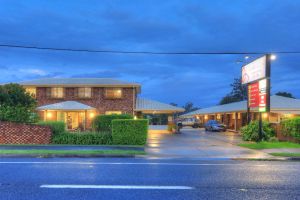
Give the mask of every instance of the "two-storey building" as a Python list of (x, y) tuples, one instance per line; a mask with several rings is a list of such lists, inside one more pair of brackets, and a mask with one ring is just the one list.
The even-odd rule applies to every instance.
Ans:
[(143, 113), (160, 113), (171, 114), (184, 111), (183, 109), (178, 107), (173, 106), (159, 102), (140, 98), (138, 96), (141, 92), (141, 85), (136, 83), (131, 83), (114, 79), (104, 78), (49, 78), (45, 79), (42, 79), (20, 82), (23, 87), (37, 99), (38, 106), (37, 110), (42, 120), (63, 121), (67, 124), (67, 129), (85, 129), (90, 127), (92, 119), (97, 115), (102, 114), (130, 114), (137, 115)]

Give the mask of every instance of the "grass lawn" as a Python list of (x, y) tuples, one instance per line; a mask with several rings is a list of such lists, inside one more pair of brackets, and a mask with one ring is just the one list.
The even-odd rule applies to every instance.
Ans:
[(35, 149), (32, 149), (28, 150), (0, 150), (0, 155), (7, 155), (11, 154), (24, 155), (34, 155), (32, 154), (41, 155), (88, 155), (145, 155), (145, 152), (143, 151), (129, 150), (47, 150)]
[(238, 145), (240, 146), (252, 149), (262, 149), (285, 148), (300, 148), (300, 144), (296, 143), (288, 142), (260, 142), (256, 143), (242, 143)]
[(280, 153), (269, 153), (274, 156), (289, 157), (300, 157), (300, 153), (293, 153), (284, 152)]

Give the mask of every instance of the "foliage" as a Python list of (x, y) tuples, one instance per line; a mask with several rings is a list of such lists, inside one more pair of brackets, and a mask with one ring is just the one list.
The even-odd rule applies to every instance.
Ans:
[(291, 93), (287, 92), (278, 92), (274, 95), (281, 96), (291, 98), (295, 98)]
[(117, 119), (133, 119), (133, 116), (128, 114), (124, 114), (116, 115), (118, 114), (114, 114), (110, 115), (99, 115), (94, 118), (92, 125), (93, 130), (97, 132), (106, 131), (107, 131), (111, 132), (112, 126), (112, 120)]
[(188, 113), (196, 110), (201, 109), (198, 107), (194, 107), (194, 104), (191, 102), (187, 102), (183, 107), (185, 110), (182, 114)]
[[(257, 121), (252, 121), (247, 125), (241, 128), (241, 131), (243, 140), (248, 141), (259, 141), (259, 122)], [(269, 123), (264, 121), (263, 120), (262, 126), (263, 124), (263, 140), (268, 141), (271, 137), (275, 136), (275, 132), (274, 132), (273, 128), (271, 128)]]
[(64, 133), (66, 128), (66, 124), (64, 122), (60, 121), (41, 121), (37, 123), (38, 125), (49, 126), (51, 128), (53, 135), (56, 135)]
[(112, 144), (112, 138), (110, 133), (87, 132), (79, 132), (75, 133), (67, 132), (63, 132), (65, 133), (58, 134), (53, 136), (52, 141), (53, 144), (63, 144), (82, 145), (108, 145)]
[(5, 121), (19, 122), (26, 123), (32, 123), (36, 122), (37, 118), (32, 116), (35, 111), (36, 101), (29, 93), (26, 93), (25, 89), (21, 86), (17, 84), (7, 84), (5, 85), (0, 86), (0, 120)]
[(167, 128), (169, 132), (172, 132), (175, 128), (176, 130), (176, 124), (174, 123), (169, 123)]
[(289, 148), (300, 148), (300, 144), (296, 143), (288, 142), (268, 141), (261, 141), (263, 142), (253, 143), (243, 143), (238, 145), (244, 147), (245, 147), (253, 149), (272, 149)]
[(294, 118), (286, 119), (281, 122), (282, 129), (282, 133), (286, 136), (291, 136), (297, 139), (300, 139), (300, 117), (296, 117)]
[(114, 144), (131, 145), (144, 145), (146, 144), (148, 129), (148, 120), (144, 119), (133, 120), (131, 119), (116, 119), (112, 121), (112, 134), (113, 142)]
[(247, 86), (242, 84), (241, 79), (242, 78), (235, 78), (233, 83), (230, 86), (232, 87), (232, 91), (224, 97), (222, 99), (219, 104), (221, 105), (230, 103), (235, 102), (237, 102), (242, 101), (247, 99)]

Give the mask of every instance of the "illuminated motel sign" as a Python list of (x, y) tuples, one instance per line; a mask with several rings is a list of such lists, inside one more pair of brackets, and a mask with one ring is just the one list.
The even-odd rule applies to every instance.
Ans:
[(248, 86), (248, 107), (251, 108), (257, 108), (259, 112), (269, 112), (270, 110), (270, 55), (265, 55), (247, 64), (242, 67), (242, 84), (247, 84)]

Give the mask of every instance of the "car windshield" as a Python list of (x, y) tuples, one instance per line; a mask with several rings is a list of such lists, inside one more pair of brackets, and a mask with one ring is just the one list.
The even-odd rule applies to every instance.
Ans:
[(218, 124), (218, 121), (214, 120), (211, 120), (210, 123), (213, 124)]

